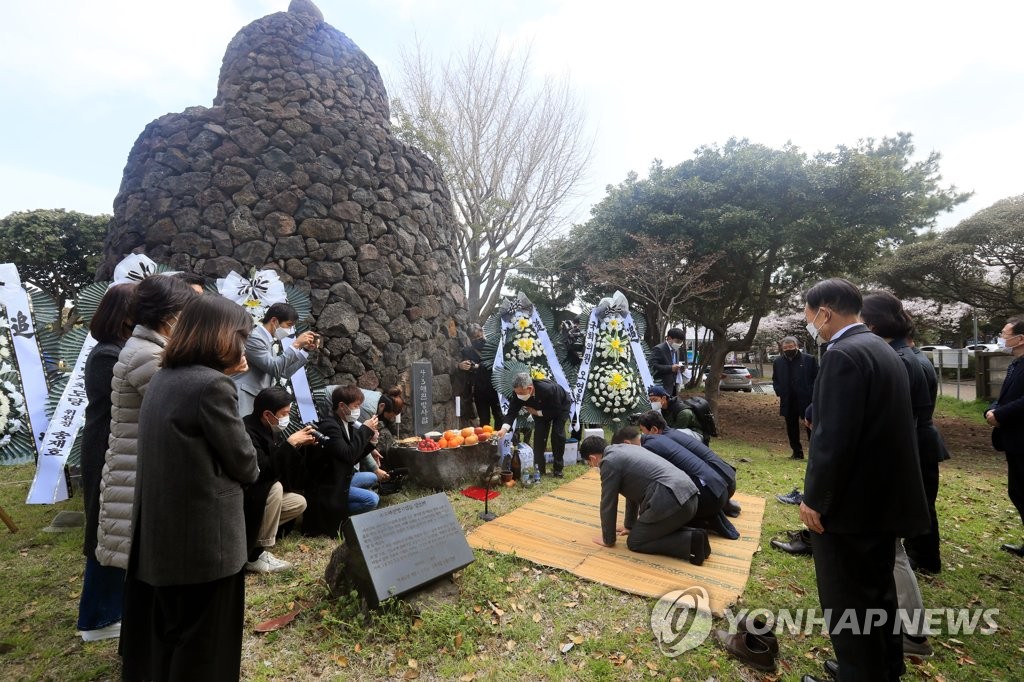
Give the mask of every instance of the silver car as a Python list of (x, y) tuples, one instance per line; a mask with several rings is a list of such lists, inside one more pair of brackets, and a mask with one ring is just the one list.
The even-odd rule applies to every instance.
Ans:
[(720, 376), (719, 391), (731, 390), (751, 392), (753, 385), (751, 371), (743, 365), (725, 365)]

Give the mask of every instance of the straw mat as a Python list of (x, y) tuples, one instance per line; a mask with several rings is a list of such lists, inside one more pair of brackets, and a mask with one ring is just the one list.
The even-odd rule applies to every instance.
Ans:
[[(658, 597), (668, 592), (702, 585), (709, 593), (711, 609), (717, 614), (736, 601), (743, 590), (749, 576), (752, 557), (759, 547), (765, 504), (764, 498), (738, 493), (732, 498), (742, 506), (741, 516), (731, 519), (741, 536), (738, 540), (728, 540), (709, 533), (713, 553), (701, 567), (672, 557), (630, 552), (622, 537), (613, 548), (598, 546), (591, 539), (600, 536), (600, 479), (598, 471), (593, 470), (545, 495), (471, 531), (467, 539), (473, 548), (513, 554), (542, 565), (566, 570), (578, 576), (635, 594)], [(625, 500), (620, 497), (618, 525), (622, 525)]]

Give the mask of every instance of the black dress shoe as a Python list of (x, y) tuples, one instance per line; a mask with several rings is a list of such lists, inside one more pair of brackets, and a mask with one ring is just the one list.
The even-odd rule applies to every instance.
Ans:
[(826, 673), (834, 680), (839, 680), (839, 663), (835, 660), (829, 659), (824, 662), (823, 666)]
[(769, 650), (772, 655), (777, 657), (779, 653), (779, 644), (775, 632), (768, 628), (766, 621), (762, 618), (750, 618), (745, 616), (737, 622), (737, 630), (749, 632), (761, 638), (769, 646)]
[(1009, 552), (1016, 555), (1020, 557), (1024, 557), (1024, 544), (1020, 545), (1004, 544), (1001, 547), (1002, 550)]
[(746, 665), (763, 672), (775, 672), (777, 668), (776, 654), (772, 654), (769, 643), (763, 638), (745, 631), (731, 634), (725, 631), (717, 630), (716, 636), (722, 647), (733, 656)]
[(791, 459), (799, 460), (803, 460), (805, 455), (801, 452), (795, 452), (791, 455)]
[(723, 512), (730, 517), (738, 517), (740, 514), (742, 509), (739, 504), (730, 499), (726, 503), (723, 508)]
[(810, 531), (805, 529), (800, 531), (797, 537), (788, 542), (774, 539), (770, 543), (772, 547), (791, 554), (798, 555), (812, 555)]
[(553, 472), (553, 476), (560, 479), (564, 477), (562, 470), (556, 470)]

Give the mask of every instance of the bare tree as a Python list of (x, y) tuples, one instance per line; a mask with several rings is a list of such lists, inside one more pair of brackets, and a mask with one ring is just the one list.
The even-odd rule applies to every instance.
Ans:
[(685, 304), (695, 300), (711, 300), (716, 298), (720, 283), (709, 279), (708, 275), (719, 256), (710, 255), (697, 259), (686, 257), (691, 252), (690, 243), (684, 240), (674, 242), (668, 249), (663, 241), (649, 235), (632, 233), (628, 235), (637, 245), (627, 255), (598, 263), (588, 262), (585, 266), (591, 281), (622, 288), (630, 295), (630, 299), (643, 305), (648, 321), (648, 341), (658, 342), (672, 321), (678, 319)]
[(497, 39), (489, 43), (477, 40), (464, 51), (436, 67), (419, 43), (413, 53), (403, 53), (401, 96), (393, 101), (392, 110), (397, 134), (408, 143), (420, 148), (441, 166), (450, 188), (458, 225), (458, 248), (467, 286), (470, 320), (483, 321), (497, 305), (507, 272), (565, 223), (566, 203), (580, 183), (590, 158), (592, 144), (585, 132), (583, 108), (566, 79), (545, 79), (538, 84), (530, 82), (529, 53), (503, 52)]

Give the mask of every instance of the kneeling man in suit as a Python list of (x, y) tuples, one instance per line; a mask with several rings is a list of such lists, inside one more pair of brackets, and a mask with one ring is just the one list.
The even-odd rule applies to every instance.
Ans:
[[(632, 426), (621, 429), (608, 447), (600, 436), (587, 437), (580, 443), (580, 452), (590, 466), (601, 468), (601, 503), (600, 508), (602, 535), (592, 540), (601, 546), (614, 547), (617, 535), (625, 535), (628, 549), (636, 552), (665, 555), (688, 560), (700, 566), (710, 553), (706, 530), (687, 528), (687, 524), (693, 519), (698, 507), (697, 489), (690, 477), (657, 455), (639, 446), (624, 442), (639, 436), (639, 430)], [(626, 498), (624, 526), (616, 528), (619, 494)]]

